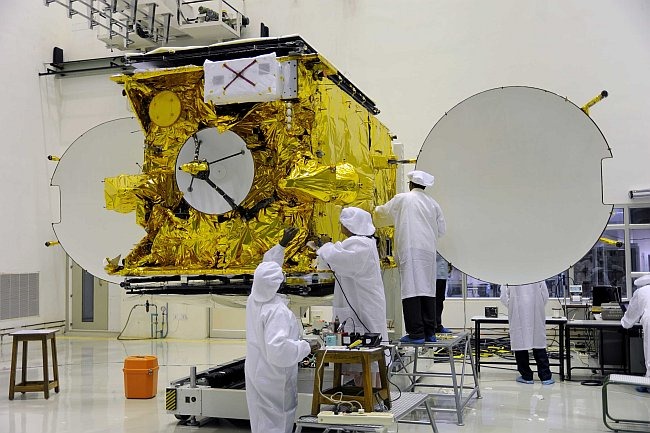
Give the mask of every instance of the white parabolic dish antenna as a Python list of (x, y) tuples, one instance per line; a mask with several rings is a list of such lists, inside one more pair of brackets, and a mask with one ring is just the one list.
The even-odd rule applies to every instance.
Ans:
[(438, 251), (459, 270), (473, 277), (496, 284), (523, 284), (540, 281), (564, 271), (579, 260), (596, 242), (606, 226), (613, 206), (603, 204), (601, 160), (612, 156), (606, 141), (596, 124), (577, 106), (565, 98), (544, 90), (527, 87), (504, 87), (490, 90), (474, 95), (455, 106), (438, 121), (425, 140), (417, 160), (417, 168), (435, 175), (435, 185), (425, 190), (440, 203), (447, 222), (447, 234), (439, 239)]
[(117, 275), (108, 275), (104, 269), (103, 259), (121, 255), (123, 259), (145, 235), (144, 229), (135, 222), (135, 213), (123, 214), (105, 209), (104, 192), (104, 179), (127, 173), (138, 172), (143, 160), (143, 145), (144, 139), (139, 123), (133, 118), (124, 118), (110, 121), (99, 125), (86, 132), (70, 145), (58, 163), (53, 175), (51, 185), (59, 187), (61, 216), (60, 221), (52, 224), (57, 238), (68, 255), (84, 269), (99, 278), (115, 283), (123, 281), (124, 277)]
[[(232, 131), (219, 132), (216, 128), (204, 128), (188, 139), (179, 152), (176, 162), (176, 181), (179, 189), (190, 206), (201, 212), (209, 214), (222, 214), (233, 210), (245, 199), (251, 188), (255, 172), (253, 158), (243, 139)], [(204, 161), (209, 166), (209, 170), (194, 176), (181, 169), (182, 164), (192, 161)]]

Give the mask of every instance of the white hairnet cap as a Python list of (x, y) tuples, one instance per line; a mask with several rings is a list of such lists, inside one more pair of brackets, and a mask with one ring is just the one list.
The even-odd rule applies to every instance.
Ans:
[(260, 263), (255, 270), (254, 275), (251, 293), (254, 299), (260, 302), (265, 302), (273, 298), (284, 279), (284, 275), (281, 266), (275, 262), (271, 261)]
[(638, 287), (644, 286), (646, 285), (650, 285), (650, 275), (645, 275), (639, 278), (638, 278), (634, 281), (634, 285)]
[(434, 176), (426, 172), (418, 170), (415, 170), (408, 173), (407, 176), (410, 181), (416, 184), (421, 185), (426, 187), (434, 185)]
[(340, 222), (351, 232), (356, 235), (365, 236), (369, 236), (374, 234), (375, 230), (370, 213), (362, 209), (354, 207), (343, 208), (340, 215)]

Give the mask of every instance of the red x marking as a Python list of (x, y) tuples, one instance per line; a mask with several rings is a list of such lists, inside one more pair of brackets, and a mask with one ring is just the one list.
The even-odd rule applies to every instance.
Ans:
[(224, 63), (223, 66), (227, 69), (235, 74), (235, 76), (224, 88), (224, 90), (228, 90), (227, 89), (233, 82), (239, 78), (243, 79), (254, 87), (255, 87), (255, 83), (250, 80), (244, 76), (243, 75), (244, 72), (251, 66), (257, 62), (254, 58), (254, 60), (240, 71), (238, 72), (233, 69), (226, 64), (228, 63)]

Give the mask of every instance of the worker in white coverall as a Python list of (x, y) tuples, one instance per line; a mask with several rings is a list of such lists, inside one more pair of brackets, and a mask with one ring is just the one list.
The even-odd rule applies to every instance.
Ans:
[[(372, 216), (364, 210), (356, 207), (349, 207), (342, 210), (339, 218), (342, 233), (349, 238), (341, 242), (327, 242), (316, 251), (319, 259), (319, 266), (329, 267), (336, 276), (332, 313), (333, 318), (338, 317), (342, 325), (342, 332), (357, 332), (362, 335), (368, 332), (380, 334), (383, 342), (388, 344), (388, 327), (386, 323), (386, 300), (377, 250), (377, 243), (372, 236), (375, 232), (375, 227), (372, 223)], [(359, 365), (345, 364), (343, 369), (344, 373), (353, 377), (357, 385), (362, 385), (361, 370)], [(372, 371), (379, 371), (377, 363), (373, 362)], [(391, 361), (387, 353), (386, 365)], [(314, 248), (313, 244), (309, 243), (310, 248)]]
[(511, 350), (514, 352), (518, 370), (520, 374), (516, 379), (517, 383), (534, 384), (533, 373), (529, 364), (529, 350), (532, 350), (537, 366), (537, 374), (543, 385), (550, 385), (554, 383), (550, 369), (547, 351), (545, 307), (549, 296), (545, 281), (531, 284), (512, 286), (501, 286), (501, 301), (508, 309), (508, 316)]
[(287, 298), (276, 293), (284, 279), (282, 269), (285, 247), (296, 234), (297, 228), (286, 229), (283, 237), (279, 244), (269, 250), (264, 256), (264, 260), (255, 270), (251, 293), (246, 303), (246, 329), (247, 351), (245, 365), (246, 396), (252, 433), (291, 433), (293, 428), (297, 403), (297, 385), (298, 363), (312, 351), (317, 350), (318, 342), (310, 343), (300, 339), (301, 330), (296, 318), (287, 306)]
[[(323, 244), (317, 251), (320, 262), (325, 264), (335, 273), (336, 279), (333, 301), (333, 318), (339, 317), (344, 332), (368, 333), (379, 333), (383, 342), (388, 344), (388, 335), (386, 319), (386, 306), (384, 290), (376, 241), (373, 235), (375, 230), (370, 213), (360, 208), (350, 207), (342, 209), (340, 216), (341, 231), (348, 238), (341, 242)], [(313, 248), (313, 243), (308, 245)]]
[[(627, 309), (621, 321), (622, 326), (627, 329), (631, 328), (635, 323), (640, 322), (643, 329), (643, 341), (646, 370), (646, 377), (650, 377), (650, 275), (645, 275), (635, 280), (634, 284), (637, 288), (634, 293)], [(635, 388), (640, 392), (650, 393), (650, 388), (643, 386)]]
[(436, 322), (435, 284), (436, 278), (436, 251), (437, 239), (445, 234), (446, 224), (440, 205), (424, 191), (426, 187), (434, 185), (434, 177), (426, 172), (416, 170), (408, 173), (410, 192), (398, 194), (385, 204), (377, 207), (374, 213), (376, 226), (395, 225), (395, 257), (399, 268), (403, 314), (407, 335), (400, 338), (401, 342), (419, 344), (436, 341)]

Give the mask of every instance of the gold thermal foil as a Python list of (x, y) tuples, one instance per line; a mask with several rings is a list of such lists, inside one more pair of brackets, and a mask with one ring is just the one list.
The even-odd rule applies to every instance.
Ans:
[(280, 180), (279, 185), (280, 189), (288, 193), (292, 193), (302, 200), (307, 201), (318, 200), (324, 202), (333, 202), (337, 204), (346, 204), (352, 202), (356, 197), (358, 189), (359, 178), (353, 166), (345, 163), (334, 166), (319, 165), (317, 161), (311, 159), (306, 161), (298, 161), (287, 177)]
[(188, 173), (194, 175), (207, 171), (209, 168), (207, 161), (193, 161), (186, 163), (182, 164), (179, 168), (183, 171)]
[(160, 126), (169, 127), (176, 122), (180, 115), (181, 107), (180, 100), (173, 91), (164, 91), (156, 94), (149, 105), (149, 116), (152, 122)]
[(104, 189), (106, 209), (122, 213), (129, 213), (135, 210), (139, 201), (136, 192), (147, 179), (147, 175), (128, 175), (124, 174), (111, 178), (104, 179)]
[[(388, 200), (395, 194), (396, 166), (383, 163), (392, 153), (391, 135), (378, 119), (326, 77), (336, 71), (322, 57), (311, 55), (294, 57), (298, 65), (298, 95), (296, 99), (257, 103), (246, 103), (217, 106), (203, 101), (203, 67), (193, 66), (155, 70), (117, 76), (112, 79), (123, 85), (131, 105), (143, 129), (145, 138), (142, 175), (125, 174), (107, 180), (105, 190), (107, 209), (123, 212), (135, 211), (135, 222), (145, 229), (146, 235), (120, 263), (112, 259), (106, 268), (108, 272), (131, 276), (193, 274), (229, 274), (252, 273), (266, 252), (279, 241), (285, 227), (299, 227), (299, 233), (286, 249), (284, 269), (290, 273), (312, 272), (315, 254), (304, 243), (325, 233), (335, 240), (342, 240), (338, 219), (342, 206), (357, 206), (369, 211)], [(183, 144), (203, 126), (232, 131), (243, 139), (253, 158), (255, 171), (252, 187), (238, 209), (219, 215), (204, 214), (187, 205), (175, 183), (176, 157)], [(388, 250), (393, 234), (392, 227), (377, 230), (380, 253)], [(182, 164), (181, 169), (194, 175), (205, 170), (205, 163), (199, 160)], [(171, 91), (179, 101), (161, 112), (161, 106), (151, 108), (152, 101), (164, 101), (169, 95)], [(106, 251), (106, 257), (114, 257), (118, 252)], [(151, 121), (151, 114), (158, 116), (158, 122)], [(174, 122), (159, 120), (175, 118)]]

